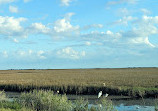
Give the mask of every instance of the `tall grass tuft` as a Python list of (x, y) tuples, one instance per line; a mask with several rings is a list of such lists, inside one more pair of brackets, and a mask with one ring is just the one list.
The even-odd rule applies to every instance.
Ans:
[(26, 107), (31, 108), (33, 110), (42, 111), (40, 110), (45, 111), (71, 111), (72, 109), (72, 103), (69, 101), (68, 100), (66, 96), (65, 95), (63, 96), (54, 94), (53, 92), (49, 90), (50, 91), (45, 91), (39, 90), (41, 91), (34, 90), (33, 92), (27, 93), (23, 93), (19, 99), (19, 102), (23, 104), (25, 108)]
[(4, 91), (0, 91), (0, 102), (6, 101), (7, 100), (6, 95)]

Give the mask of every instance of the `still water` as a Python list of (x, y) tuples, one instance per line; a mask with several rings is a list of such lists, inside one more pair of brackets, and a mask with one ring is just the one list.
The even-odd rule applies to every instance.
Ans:
[[(155, 98), (141, 99), (133, 99), (127, 96), (108, 96), (107, 99), (112, 100), (113, 103), (115, 107), (118, 111), (155, 111), (155, 103), (158, 103), (158, 100), (153, 99)], [(89, 106), (94, 105), (96, 105), (94, 104), (98, 101), (97, 94), (96, 96), (94, 95), (67, 95), (68, 99), (73, 101), (79, 98), (81, 98), (81, 97), (86, 99), (87, 101), (88, 99), (89, 105)], [(20, 93), (11, 92), (7, 92), (6, 94), (10, 99), (19, 97), (20, 95)]]

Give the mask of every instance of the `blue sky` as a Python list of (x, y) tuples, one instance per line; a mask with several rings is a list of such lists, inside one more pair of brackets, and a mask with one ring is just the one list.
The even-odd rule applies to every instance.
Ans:
[(0, 0), (0, 69), (45, 69), (68, 68), (109, 68), (132, 67), (158, 67), (158, 0)]

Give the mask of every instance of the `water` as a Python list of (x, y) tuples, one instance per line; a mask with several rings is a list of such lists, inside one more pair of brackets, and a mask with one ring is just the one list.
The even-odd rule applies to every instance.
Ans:
[(144, 103), (142, 99), (136, 99), (122, 100), (118, 100), (120, 101), (113, 100), (113, 102), (115, 105), (117, 110), (120, 111), (155, 111), (155, 100), (151, 98), (149, 99), (144, 99)]
[[(107, 99), (112, 100), (113, 103), (115, 107), (118, 111), (155, 111), (155, 99), (153, 98), (143, 99), (145, 100), (141, 99), (134, 99), (127, 96), (108, 96)], [(89, 102), (89, 106), (95, 105), (96, 103), (96, 101), (100, 100), (96, 97), (98, 96), (92, 95), (67, 95), (68, 99), (72, 101), (73, 101), (77, 99), (82, 97), (83, 98), (87, 99)], [(11, 92), (7, 92), (6, 94), (8, 98), (9, 97), (11, 101), (13, 99), (11, 98), (16, 98), (20, 96), (20, 93)]]
[[(156, 102), (154, 98), (142, 99), (134, 99), (127, 96), (109, 96), (106, 98), (112, 100), (113, 103), (115, 107), (118, 111), (155, 111), (155, 102)], [(80, 96), (76, 95), (78, 96), (74, 95), (68, 95), (68, 97), (70, 100), (74, 100), (81, 97), (86, 99), (88, 100), (90, 104), (89, 106), (95, 105), (96, 101), (98, 101), (98, 100), (97, 96), (91, 95), (78, 95)]]

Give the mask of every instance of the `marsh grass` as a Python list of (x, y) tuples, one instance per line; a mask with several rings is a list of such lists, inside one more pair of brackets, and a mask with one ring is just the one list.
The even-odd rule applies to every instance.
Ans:
[(10, 70), (0, 71), (0, 89), (3, 89), (7, 91), (20, 91), (18, 92), (28, 91), (36, 89), (42, 89), (46, 90), (50, 89), (54, 91), (55, 92), (59, 90), (60, 93), (65, 94), (63, 93), (70, 94), (94, 94), (96, 95), (101, 89), (104, 93), (108, 93), (111, 95), (129, 95), (135, 97), (141, 97), (139, 94), (139, 90), (144, 92), (143, 96), (146, 97), (156, 96), (157, 93), (158, 95), (158, 68), (128, 68), (124, 69), (79, 69), (57, 70)]

